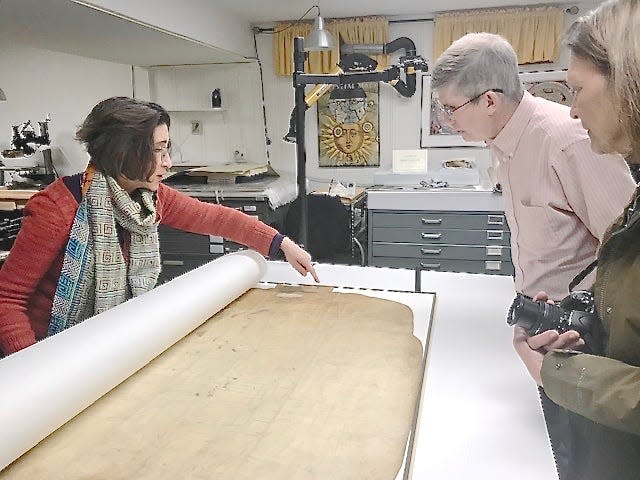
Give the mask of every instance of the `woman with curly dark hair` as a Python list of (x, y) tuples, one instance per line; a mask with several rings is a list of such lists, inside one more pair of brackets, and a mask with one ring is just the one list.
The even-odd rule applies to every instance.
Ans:
[(0, 350), (8, 355), (154, 288), (161, 269), (157, 228), (159, 223), (189, 232), (222, 236), (252, 248), (266, 256), (275, 256), (280, 249), (289, 263), (303, 275), (310, 273), (317, 280), (310, 255), (292, 241), (264, 223), (232, 208), (201, 202), (163, 184), (162, 180), (171, 166), (169, 129), (170, 118), (166, 110), (157, 104), (124, 97), (112, 97), (96, 105), (77, 132), (77, 139), (85, 144), (91, 161), (83, 173), (61, 178), (34, 196), (25, 206), (22, 227), (0, 273)]

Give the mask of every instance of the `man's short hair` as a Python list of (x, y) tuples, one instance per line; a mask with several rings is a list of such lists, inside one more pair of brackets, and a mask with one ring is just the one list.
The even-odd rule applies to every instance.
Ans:
[(508, 41), (499, 35), (488, 33), (470, 33), (453, 42), (437, 60), (432, 68), (431, 79), (431, 86), (433, 90), (451, 87), (464, 96), (472, 98), (484, 91), (495, 89), (502, 89), (504, 96), (514, 102), (519, 102), (523, 94), (523, 87), (519, 77), (517, 55)]

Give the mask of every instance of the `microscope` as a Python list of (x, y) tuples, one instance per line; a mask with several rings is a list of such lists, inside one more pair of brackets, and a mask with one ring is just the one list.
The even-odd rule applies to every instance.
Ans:
[(11, 146), (13, 150), (19, 150), (26, 156), (33, 154), (36, 151), (32, 144), (39, 145), (49, 145), (50, 141), (48, 124), (51, 120), (48, 114), (44, 121), (38, 122), (40, 135), (36, 135), (35, 131), (29, 120), (16, 126), (12, 126), (12, 137)]
[(2, 151), (0, 158), (0, 165), (4, 171), (14, 171), (10, 176), (13, 183), (24, 184), (20, 186), (40, 186), (49, 184), (55, 179), (56, 175), (51, 156), (49, 128), (50, 117), (48, 114), (44, 120), (38, 122), (39, 133), (37, 134), (30, 120), (17, 125), (12, 126), (11, 149)]

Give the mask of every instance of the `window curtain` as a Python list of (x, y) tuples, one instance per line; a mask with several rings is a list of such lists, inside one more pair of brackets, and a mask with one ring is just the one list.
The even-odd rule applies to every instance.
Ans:
[(488, 32), (502, 35), (510, 42), (517, 54), (520, 64), (556, 61), (559, 50), (559, 43), (563, 33), (563, 10), (557, 7), (530, 7), (520, 8), (481, 10), (471, 10), (460, 12), (449, 12), (436, 15), (435, 20), (434, 43), (434, 58), (438, 58), (454, 41), (468, 33), (477, 32)]
[[(357, 18), (331, 20), (325, 21), (325, 27), (334, 37), (337, 43), (341, 42), (352, 44), (384, 44), (388, 42), (388, 20), (383, 17), (365, 17)], [(280, 23), (275, 26), (274, 43), (274, 63), (277, 75), (292, 75), (294, 67), (293, 62), (294, 38), (306, 36), (312, 28), (312, 23), (303, 23), (287, 28), (290, 23)], [(331, 73), (335, 66), (340, 61), (338, 45), (333, 50), (326, 52), (309, 52), (308, 58), (305, 64), (305, 73)], [(385, 68), (387, 64), (387, 55), (376, 55), (372, 57), (378, 62), (378, 68)]]

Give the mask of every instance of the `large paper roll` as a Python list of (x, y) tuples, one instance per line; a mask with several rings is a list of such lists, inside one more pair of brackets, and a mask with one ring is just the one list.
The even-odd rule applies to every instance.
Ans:
[(0, 422), (2, 433), (0, 444), (0, 470), (6, 466), (152, 360), (257, 283), (266, 271), (266, 263), (263, 257), (252, 251), (244, 251), (222, 257), (153, 290), (30, 347), (0, 360)]

